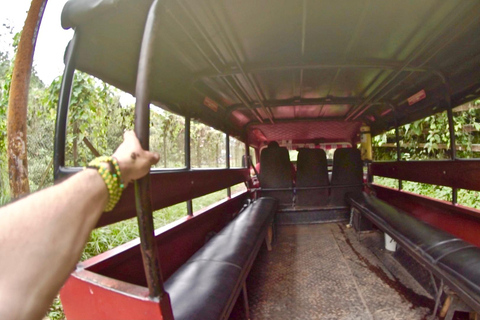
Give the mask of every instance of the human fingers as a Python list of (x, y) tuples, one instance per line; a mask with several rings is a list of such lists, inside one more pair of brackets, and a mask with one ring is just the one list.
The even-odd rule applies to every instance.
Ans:
[(159, 156), (157, 153), (143, 150), (138, 139), (133, 131), (126, 131), (124, 134), (124, 141), (115, 152), (114, 156), (118, 161), (123, 180), (127, 184), (132, 181), (140, 178), (144, 176), (148, 173), (151, 166), (159, 161)]

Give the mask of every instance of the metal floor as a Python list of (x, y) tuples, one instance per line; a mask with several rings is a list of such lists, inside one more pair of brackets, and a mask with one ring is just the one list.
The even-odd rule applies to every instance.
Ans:
[[(271, 252), (262, 248), (247, 280), (250, 310), (250, 319), (395, 319), (428, 319), (434, 304), (433, 299), (408, 273), (401, 265), (392, 258), (390, 253), (380, 248), (384, 237), (378, 232), (360, 235), (361, 243), (353, 230), (345, 228), (344, 223), (332, 224), (300, 225), (279, 226), (276, 241)], [(231, 315), (231, 319), (245, 319), (242, 297), (240, 298)]]

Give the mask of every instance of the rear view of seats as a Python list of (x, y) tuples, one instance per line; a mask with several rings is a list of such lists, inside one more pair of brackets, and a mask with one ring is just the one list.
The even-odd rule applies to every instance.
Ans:
[(274, 191), (262, 190), (262, 196), (269, 196), (278, 199), (280, 205), (291, 206), (293, 197), (293, 179), (291, 165), (287, 148), (279, 147), (278, 142), (270, 142), (267, 148), (263, 149), (261, 153), (260, 162), (261, 167), (260, 168), (259, 178), (262, 189), (277, 188), (290, 189), (288, 190), (276, 190)]
[[(325, 151), (321, 149), (300, 149), (298, 155), (296, 181), (296, 207), (347, 207), (348, 205), (345, 200), (345, 193), (361, 194), (363, 187), (363, 164), (361, 157), (360, 150), (351, 148), (335, 149), (331, 180), (329, 181), (327, 160)], [(263, 149), (261, 155), (261, 166), (259, 178), (263, 196), (269, 196), (278, 199), (281, 206), (293, 206), (293, 198), (294, 176), (287, 149), (279, 146), (277, 142), (271, 142), (268, 148)], [(282, 190), (271, 190), (273, 189), (284, 189)]]
[(363, 181), (363, 164), (361, 158), (360, 150), (356, 149), (348, 148), (346, 149), (339, 149), (335, 150), (333, 164), (332, 178), (331, 182), (330, 205), (342, 207), (347, 206), (345, 199), (345, 193), (361, 194), (363, 187), (362, 185)]
[[(325, 206), (328, 204), (329, 194), (328, 184), (329, 186), (328, 171), (326, 154), (323, 149), (301, 149), (298, 151), (297, 166), (297, 179), (296, 183), (297, 191), (297, 206), (307, 207), (318, 206)], [(308, 189), (301, 189), (303, 188), (310, 188)]]

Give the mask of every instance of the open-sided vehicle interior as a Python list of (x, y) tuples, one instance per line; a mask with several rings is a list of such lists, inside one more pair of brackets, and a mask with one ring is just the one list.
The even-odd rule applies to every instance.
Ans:
[[(428, 295), (433, 305), (420, 316), (437, 313), (442, 305), (448, 317), (461, 308), (473, 313), (480, 312), (480, 212), (456, 204), (456, 189), (479, 191), (480, 161), (457, 159), (451, 109), (480, 97), (480, 3), (473, 1), (324, 1), (302, 0), (289, 1), (143, 0), (69, 0), (62, 13), (62, 26), (76, 31), (65, 53), (65, 70), (57, 116), (54, 163), (56, 179), (67, 176), (79, 169), (65, 166), (66, 123), (72, 80), (75, 70), (86, 72), (136, 97), (135, 130), (144, 148), (149, 148), (149, 104), (185, 118), (185, 169), (154, 171), (127, 189), (114, 211), (102, 214), (98, 227), (137, 216), (141, 238), (79, 264), (60, 294), (68, 319), (224, 319), (242, 317), (255, 319), (278, 318), (381, 318), (366, 298), (351, 298), (363, 302), (358, 310), (333, 315), (315, 304), (329, 299), (320, 293), (331, 275), (317, 266), (326, 264), (328, 243), (318, 237), (325, 233), (335, 241), (343, 235), (355, 254), (363, 244), (357, 236), (380, 231), (389, 235), (412, 261), (429, 276), (435, 289)], [(450, 159), (435, 161), (404, 161), (400, 155), (398, 127), (443, 111), (449, 113)], [(190, 123), (193, 118), (245, 143), (244, 168), (192, 169), (190, 161)], [(246, 183), (247, 191), (235, 194), (200, 212), (188, 212), (184, 218), (154, 232), (151, 212), (240, 183)], [(304, 265), (302, 271), (288, 267), (298, 280), (277, 278), (278, 289), (260, 281), (275, 265), (275, 251), (293, 256), (288, 244), (303, 239), (317, 242), (307, 246), (319, 262)], [(446, 202), (374, 184), (374, 176), (452, 187), (452, 202)], [(398, 160), (389, 162), (372, 161), (371, 138), (396, 128)], [(294, 299), (308, 292), (312, 293), (305, 305)], [(342, 258), (336, 259), (330, 268), (342, 270)], [(356, 305), (337, 296), (334, 300), (343, 305)], [(256, 284), (247, 291), (249, 273)], [(261, 165), (252, 162), (251, 147)], [(291, 151), (298, 151), (295, 163), (289, 157)], [(353, 269), (339, 283), (358, 272)], [(404, 319), (412, 319), (406, 307)], [(284, 292), (288, 303), (276, 291)], [(339, 251), (343, 245), (332, 244)]]

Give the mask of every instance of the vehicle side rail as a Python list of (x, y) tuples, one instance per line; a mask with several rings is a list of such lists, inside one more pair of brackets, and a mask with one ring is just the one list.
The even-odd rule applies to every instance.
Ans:
[[(200, 170), (191, 170), (160, 172), (151, 172), (150, 176), (151, 182), (152, 204), (152, 209), (157, 210), (217, 191), (249, 180), (249, 173), (248, 169), (222, 169)], [(131, 184), (124, 192), (120, 200), (114, 209), (110, 212), (104, 212), (98, 222), (96, 228), (127, 219), (135, 217), (135, 201), (134, 188)]]
[(413, 257), (443, 281), (476, 311), (480, 310), (480, 263), (480, 248), (464, 241), (444, 231), (430, 225), (374, 196), (363, 193), (358, 195), (348, 194), (346, 198), (348, 203), (376, 225), (380, 229), (388, 234), (404, 249)]
[(461, 189), (480, 191), (480, 160), (440, 160), (436, 161), (404, 161), (382, 162), (373, 162), (370, 166), (370, 171), (372, 175), (417, 182), (444, 186)]
[(362, 187), (365, 185), (363, 184), (346, 184), (344, 185), (332, 185), (324, 186), (304, 187), (283, 188), (264, 188), (260, 187), (255, 189), (255, 190), (262, 191), (286, 191), (303, 190), (307, 190), (328, 189), (340, 188), (357, 187)]

